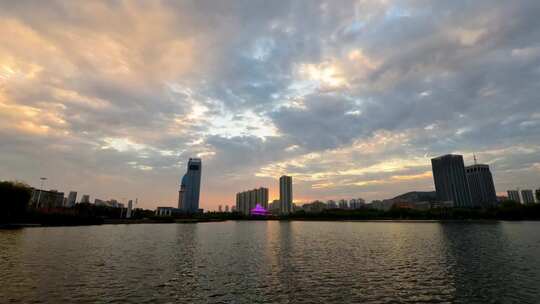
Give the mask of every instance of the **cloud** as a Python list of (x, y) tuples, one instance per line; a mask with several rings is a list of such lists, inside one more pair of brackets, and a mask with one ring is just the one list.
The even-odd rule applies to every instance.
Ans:
[(295, 200), (304, 200), (363, 196), (367, 199), (387, 198), (408, 190), (432, 190), (429, 157), (451, 152), (464, 153), (469, 163), (473, 152), (492, 167), (498, 192), (510, 187), (534, 187), (539, 160), (540, 106), (537, 95), (540, 88), (540, 19), (536, 18), (540, 5), (537, 1), (525, 0), (514, 3), (495, 3), (486, 0), (438, 2), (419, 0), (404, 2), (378, 1), (209, 1), (79, 2), (56, 0), (44, 4), (39, 1), (0, 1), (0, 156), (0, 179), (23, 179), (37, 186), (40, 176), (47, 176), (51, 187), (88, 193), (98, 197), (138, 197), (144, 207), (175, 204), (179, 179), (190, 156), (203, 157), (203, 207), (213, 209), (219, 204), (232, 204), (235, 192), (260, 185), (270, 186), (272, 196), (276, 196), (278, 174), (292, 174), (295, 178)]

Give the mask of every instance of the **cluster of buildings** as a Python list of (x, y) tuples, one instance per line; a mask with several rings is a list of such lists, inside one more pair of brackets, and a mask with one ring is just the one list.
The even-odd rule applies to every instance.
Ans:
[[(497, 198), (492, 175), (489, 166), (485, 164), (477, 164), (475, 159), (475, 164), (465, 167), (462, 156), (449, 154), (432, 159), (432, 167), (437, 197), (438, 201), (451, 203), (455, 207), (467, 208), (472, 207), (491, 207), (501, 200)], [(503, 199), (508, 199), (519, 203), (526, 204), (540, 203), (540, 188), (533, 192), (533, 190), (507, 190), (508, 197)]]
[[(86, 194), (82, 195), (80, 201), (77, 202), (77, 191), (70, 191), (67, 197), (64, 196), (64, 192), (60, 192), (56, 190), (46, 190), (31, 188), (30, 208), (39, 209), (69, 208), (74, 208), (76, 204), (90, 204), (90, 196)], [(107, 200), (107, 201), (95, 198), (94, 205), (99, 206), (105, 206), (113, 208), (117, 208), (126, 209), (125, 205), (114, 199)], [(133, 211), (133, 201), (129, 200), (126, 212), (125, 214), (126, 218), (130, 218)]]
[(241, 192), (236, 194), (236, 205), (233, 210), (239, 212), (245, 215), (265, 215), (270, 213), (275, 214), (288, 214), (294, 211), (293, 206), (292, 177), (284, 175), (280, 177), (279, 182), (280, 195), (279, 200), (274, 200), (269, 206), (268, 201), (268, 188), (260, 187), (261, 188)]
[[(495, 206), (502, 198), (497, 197), (492, 174), (489, 165), (476, 163), (476, 156), (474, 165), (465, 166), (462, 155), (449, 154), (431, 159), (435, 188), (436, 192), (409, 192), (391, 199), (375, 200), (367, 204), (362, 199), (350, 200), (348, 205), (346, 200), (341, 200), (337, 202), (330, 200), (325, 203), (318, 201), (303, 205), (300, 209), (309, 212), (320, 212), (326, 209), (356, 209), (367, 208), (387, 211), (393, 207), (423, 210), (443, 207), (448, 208), (456, 207), (461, 208), (483, 208)], [(533, 190), (508, 190), (508, 199), (514, 201), (525, 204), (540, 202), (540, 188), (533, 193)]]
[(507, 191), (508, 197), (509, 200), (514, 201), (518, 203), (525, 204), (529, 204), (540, 203), (540, 188), (534, 191), (530, 189), (525, 189), (520, 191), (519, 189), (515, 190), (509, 190)]
[(497, 202), (497, 198), (492, 175), (488, 165), (482, 164), (476, 164), (465, 167), (462, 155), (457, 155), (449, 154), (431, 159), (433, 175), (435, 185), (437, 200), (441, 202), (449, 204), (455, 207), (463, 208), (486, 207), (494, 206)]
[(360, 198), (354, 198), (349, 200), (343, 199), (337, 201), (333, 200), (329, 200), (325, 203), (319, 200), (316, 200), (310, 203), (304, 204), (296, 210), (302, 210), (306, 212), (311, 212), (313, 213), (322, 212), (323, 210), (332, 209), (353, 210), (366, 208), (366, 203), (364, 199)]
[[(435, 190), (430, 192), (409, 192), (391, 199), (377, 200), (367, 203), (361, 198), (347, 200), (343, 199), (337, 201), (329, 200), (325, 203), (318, 200), (298, 207), (293, 204), (292, 177), (284, 175), (279, 178), (279, 199), (269, 204), (269, 189), (264, 187), (240, 192), (236, 194), (236, 205), (231, 207), (219, 205), (218, 212), (238, 212), (246, 215), (287, 214), (300, 210), (308, 212), (320, 212), (327, 209), (347, 209), (351, 210), (368, 208), (380, 210), (388, 210), (393, 207), (417, 209), (424, 210), (445, 207), (471, 208), (495, 206), (500, 199), (497, 197), (492, 174), (488, 164), (476, 164), (476, 156), (474, 165), (465, 166), (462, 155), (448, 154), (431, 159)], [(177, 208), (169, 207), (158, 207), (155, 215), (170, 216), (176, 213), (200, 213), (204, 210), (199, 208), (199, 203), (202, 163), (200, 158), (189, 158), (187, 171), (181, 181)], [(540, 188), (533, 193), (533, 190), (508, 190), (508, 199), (525, 204), (540, 202)], [(44, 199), (47, 203), (58, 200), (53, 192)], [(75, 200), (69, 193), (67, 205), (72, 204)], [(114, 205), (115, 201), (107, 202)], [(63, 197), (62, 193), (57, 197)]]
[(257, 204), (263, 208), (268, 209), (268, 188), (260, 187), (261, 188), (246, 191), (242, 192), (236, 194), (236, 206), (235, 210), (244, 214), (250, 214), (250, 210), (251, 210), (257, 207)]

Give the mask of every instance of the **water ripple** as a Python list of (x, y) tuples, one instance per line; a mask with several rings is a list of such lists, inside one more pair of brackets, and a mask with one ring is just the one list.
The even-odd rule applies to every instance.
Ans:
[(539, 222), (477, 224), (342, 222), (225, 222), (188, 225), (161, 224), (147, 225), (119, 225), (83, 227), (34, 228), (12, 231), (0, 231), (0, 303), (284, 303), (540, 303), (540, 251)]

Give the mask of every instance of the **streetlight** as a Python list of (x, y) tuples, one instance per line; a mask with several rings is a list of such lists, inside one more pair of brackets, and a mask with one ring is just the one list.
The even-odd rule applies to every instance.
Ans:
[(40, 177), (41, 183), (40, 187), (40, 191), (38, 195), (38, 199), (36, 204), (36, 208), (40, 207), (39, 206), (41, 194), (43, 190), (42, 190), (44, 187), (44, 183), (46, 179), (47, 181), (47, 178), (45, 177)]

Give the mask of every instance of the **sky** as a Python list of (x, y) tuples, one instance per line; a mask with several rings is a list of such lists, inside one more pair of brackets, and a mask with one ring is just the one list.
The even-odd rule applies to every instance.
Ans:
[(40, 177), (48, 177), (44, 188), (90, 194), (92, 199), (139, 199), (139, 207), (176, 206), (179, 181), (191, 156), (203, 158), (201, 208), (216, 209), (218, 205), (233, 205), (236, 192), (262, 186), (270, 188), (270, 199), (278, 198), (278, 177), (284, 173), (293, 176), (295, 202), (361, 197), (367, 200), (390, 198), (411, 190), (434, 190), (430, 158), (449, 153), (463, 154), (467, 165), (473, 163), (473, 152), (480, 163), (490, 164), (498, 193), (512, 188), (540, 188), (540, 0), (460, 0), (446, 1), (415, 0), (245, 1), (52, 1), (0, 0), (0, 180), (21, 180), (39, 188)]

